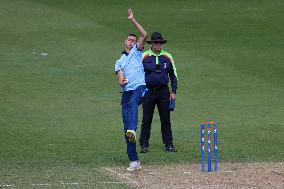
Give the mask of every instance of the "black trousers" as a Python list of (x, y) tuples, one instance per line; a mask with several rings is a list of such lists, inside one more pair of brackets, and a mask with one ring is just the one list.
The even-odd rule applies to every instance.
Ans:
[(170, 116), (170, 112), (168, 108), (169, 104), (169, 100), (170, 94), (169, 89), (166, 85), (166, 87), (158, 89), (148, 87), (149, 90), (147, 95), (144, 98), (142, 108), (143, 106), (143, 115), (141, 129), (140, 137), (139, 141), (141, 147), (148, 147), (149, 145), (150, 134), (152, 121), (155, 108), (156, 104), (157, 106), (160, 118), (162, 139), (165, 146), (173, 145), (172, 141), (173, 141), (171, 126)]

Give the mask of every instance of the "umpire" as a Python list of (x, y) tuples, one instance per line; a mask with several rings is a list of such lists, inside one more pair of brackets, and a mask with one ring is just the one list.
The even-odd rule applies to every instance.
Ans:
[[(150, 135), (151, 125), (155, 107), (157, 105), (161, 123), (161, 129), (162, 139), (165, 146), (165, 151), (170, 152), (177, 152), (177, 151), (173, 144), (173, 140), (172, 133), (170, 115), (170, 108), (169, 110), (170, 100), (174, 102), (176, 98), (177, 82), (177, 74), (175, 65), (171, 54), (165, 51), (160, 47), (168, 41), (163, 39), (162, 35), (158, 32), (154, 32), (151, 37), (151, 40), (146, 42), (151, 45), (151, 49), (143, 53), (142, 58), (142, 62), (144, 67), (145, 75), (145, 79), (146, 85), (149, 90), (147, 95), (144, 97), (143, 110), (143, 114), (140, 137), (139, 141), (141, 148), (141, 153), (147, 153), (148, 151)], [(168, 85), (170, 79), (171, 83), (171, 90), (170, 92)]]

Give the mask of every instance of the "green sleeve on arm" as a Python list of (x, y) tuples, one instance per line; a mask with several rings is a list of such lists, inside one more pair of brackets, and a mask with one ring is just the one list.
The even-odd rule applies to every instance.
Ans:
[(176, 67), (174, 61), (174, 60), (171, 54), (166, 52), (165, 51), (165, 55), (169, 57), (171, 61), (173, 67), (174, 73), (176, 77), (177, 81), (178, 80)]

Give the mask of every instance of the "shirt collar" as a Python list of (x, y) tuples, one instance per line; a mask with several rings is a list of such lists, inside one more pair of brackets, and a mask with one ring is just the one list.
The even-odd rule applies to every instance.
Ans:
[(125, 50), (121, 52), (123, 53), (121, 54), (125, 54), (127, 56), (130, 54)]
[(153, 53), (152, 49), (149, 50), (149, 55), (152, 56), (152, 55), (155, 56), (161, 56), (165, 54), (165, 51), (163, 50), (161, 50), (159, 55), (154, 54), (154, 51)]

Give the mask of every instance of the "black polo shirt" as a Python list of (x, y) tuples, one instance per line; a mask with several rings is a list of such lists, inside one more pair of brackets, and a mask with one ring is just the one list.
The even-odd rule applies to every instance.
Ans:
[(171, 91), (175, 93), (176, 93), (177, 87), (177, 79), (178, 81), (177, 74), (175, 65), (171, 54), (163, 50), (162, 49), (159, 55), (155, 55), (151, 49), (143, 53), (142, 58), (142, 62), (144, 67), (145, 75), (145, 81), (147, 86), (152, 87), (156, 87), (160, 88), (164, 87), (168, 85), (169, 79), (171, 82)]

